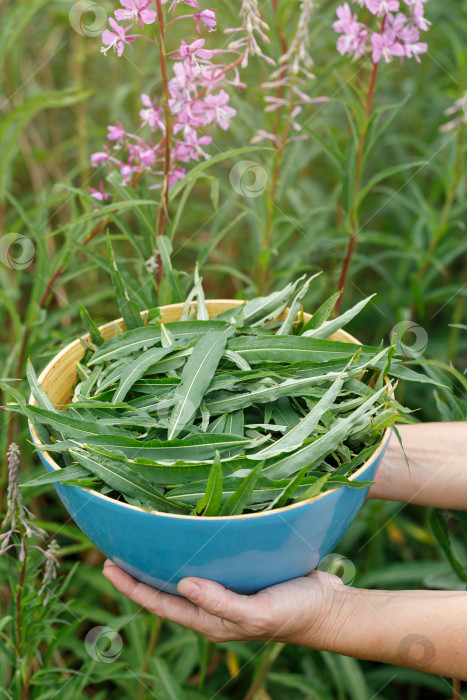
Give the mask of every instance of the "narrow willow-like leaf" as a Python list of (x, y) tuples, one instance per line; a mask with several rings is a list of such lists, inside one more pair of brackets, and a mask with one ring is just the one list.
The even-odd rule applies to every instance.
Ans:
[(29, 358), (28, 358), (26, 370), (26, 374), (31, 390), (31, 392), (39, 407), (55, 413), (57, 412), (55, 408), (39, 382), (32, 364)]
[(181, 377), (181, 384), (175, 389), (175, 404), (169, 422), (168, 440), (170, 440), (177, 436), (194, 417), (214, 375), (220, 360), (225, 350), (228, 337), (234, 330), (230, 328), (221, 333), (213, 331), (206, 333), (197, 343), (183, 370)]
[(244, 449), (252, 440), (232, 435), (216, 435), (209, 432), (180, 440), (176, 439), (168, 441), (153, 440), (141, 441), (133, 438), (114, 436), (93, 436), (85, 442), (91, 446), (102, 446), (109, 450), (116, 449), (131, 458), (142, 457), (168, 464), (172, 464), (180, 460), (195, 463), (200, 460), (213, 458), (217, 449), (221, 453), (226, 450), (239, 449)]
[(385, 390), (384, 386), (381, 390), (369, 397), (365, 403), (347, 417), (337, 419), (328, 431), (316, 440), (285, 456), (274, 459), (274, 463), (264, 466), (264, 475), (271, 479), (289, 478), (307, 464), (312, 467), (313, 463), (334, 451), (341, 440), (345, 439), (351, 432), (353, 428), (365, 414), (371, 415), (371, 409)]
[[(205, 460), (199, 460), (195, 463), (177, 461), (168, 465), (150, 459), (138, 457), (134, 459), (128, 459), (121, 452), (94, 445), (86, 445), (86, 451), (93, 455), (103, 456), (114, 460), (121, 461), (137, 471), (150, 483), (162, 486), (171, 486), (201, 481), (205, 485), (212, 467), (213, 459)], [(232, 473), (236, 465), (236, 460), (221, 461), (224, 476)]]
[(337, 374), (333, 372), (331, 373), (326, 373), (313, 377), (295, 380), (291, 379), (271, 387), (269, 386), (259, 388), (252, 391), (240, 394), (230, 394), (227, 392), (219, 392), (220, 395), (206, 401), (207, 408), (213, 416), (222, 413), (227, 413), (251, 406), (254, 403), (262, 403), (274, 401), (283, 396), (299, 396), (307, 393), (307, 389), (318, 383), (326, 382), (335, 379)]
[(101, 461), (83, 452), (75, 450), (70, 450), (70, 455), (80, 464), (100, 478), (113, 489), (132, 498), (135, 498), (154, 509), (163, 512), (182, 513), (189, 514), (190, 508), (174, 501), (169, 501), (163, 496), (145, 479), (137, 472), (120, 462), (103, 459)]
[(132, 387), (135, 382), (143, 376), (149, 367), (162, 359), (176, 349), (173, 345), (168, 347), (154, 348), (143, 353), (133, 360), (125, 364), (122, 369), (120, 383), (112, 399), (112, 403), (118, 403), (124, 399)]
[(207, 309), (206, 304), (204, 292), (202, 284), (202, 279), (199, 275), (198, 262), (195, 266), (194, 278), (194, 282), (196, 290), (196, 298), (197, 320), (205, 321), (209, 320), (209, 313)]
[[(235, 352), (247, 360), (250, 364), (254, 362), (287, 363), (298, 363), (304, 361), (308, 361), (316, 363), (320, 362), (325, 363), (331, 360), (351, 358), (356, 350), (356, 345), (352, 343), (347, 343), (322, 339), (308, 338), (301, 336), (278, 336), (267, 337), (243, 337), (230, 339), (226, 348)], [(362, 346), (362, 356), (377, 354), (377, 348)]]
[(317, 328), (308, 330), (302, 333), (301, 337), (311, 337), (319, 339), (325, 339), (349, 323), (369, 302), (376, 294), (373, 294), (358, 303), (340, 316), (328, 321), (326, 321)]
[(220, 511), (220, 516), (230, 516), (240, 514), (246, 506), (255, 486), (255, 484), (260, 474), (264, 464), (263, 462), (259, 462), (251, 471), (248, 476), (243, 479), (242, 482), (238, 488), (227, 500), (222, 507)]
[(282, 453), (290, 452), (300, 447), (303, 443), (312, 433), (318, 424), (323, 415), (333, 403), (341, 390), (345, 378), (338, 376), (329, 389), (308, 414), (294, 427), (281, 438), (269, 446), (249, 456), (253, 459), (268, 459)]
[(57, 483), (66, 483), (67, 481), (76, 480), (84, 478), (89, 478), (91, 472), (81, 465), (73, 464), (73, 465), (51, 472), (46, 473), (21, 485), (21, 488), (28, 487), (42, 486)]
[(339, 291), (326, 300), (313, 314), (309, 321), (305, 324), (301, 330), (301, 333), (318, 328), (321, 325), (329, 318), (342, 292)]
[(160, 325), (161, 333), (161, 344), (163, 348), (168, 348), (175, 344), (175, 339), (172, 333), (165, 325), (161, 323)]
[(80, 315), (84, 326), (87, 332), (89, 333), (92, 343), (98, 347), (102, 345), (105, 341), (97, 325), (91, 317), (89, 313), (85, 307), (78, 301), (78, 306), (80, 311)]
[(303, 280), (305, 276), (303, 276), (293, 283), (290, 283), (280, 291), (271, 294), (265, 297), (259, 297), (246, 303), (243, 308), (243, 316), (245, 324), (254, 325), (277, 317), (283, 312), (294, 293), (296, 288)]
[(222, 497), (223, 475), (222, 466), (219, 452), (216, 452), (216, 456), (211, 468), (207, 483), (205, 494), (198, 502), (195, 509), (196, 515), (206, 516), (208, 517), (217, 516), (221, 507)]
[(300, 501), (311, 499), (319, 495), (325, 485), (329, 480), (331, 476), (331, 473), (328, 473), (320, 478), (312, 485), (300, 494)]
[(286, 335), (290, 334), (294, 325), (296, 322), (298, 313), (301, 308), (301, 302), (308, 290), (311, 281), (321, 274), (320, 272), (307, 279), (297, 293), (287, 313), (286, 317), (277, 331), (277, 336)]
[[(144, 326), (146, 327), (134, 329), (109, 339), (93, 355), (90, 359), (89, 363), (94, 364), (106, 362), (135, 352), (143, 348), (149, 348), (161, 341), (161, 330), (160, 326)], [(226, 328), (226, 324), (221, 321), (200, 322), (196, 321), (189, 322), (177, 322), (165, 324), (166, 329), (170, 331), (177, 341), (182, 341), (189, 340), (210, 330), (216, 330), (221, 331)]]
[(110, 235), (107, 236), (107, 252), (111, 267), (111, 273), (112, 283), (115, 291), (120, 312), (122, 315), (125, 325), (128, 330), (140, 327), (144, 325), (137, 303), (130, 298), (125, 284), (117, 266), (111, 242)]
[[(104, 426), (96, 422), (92, 422), (71, 418), (63, 411), (58, 411), (54, 412), (34, 406), (28, 406), (25, 410), (26, 415), (30, 416), (38, 422), (61, 432), (66, 437), (83, 439), (91, 435), (112, 435), (116, 432), (110, 427)], [(119, 435), (129, 435), (130, 433), (123, 429), (119, 429)]]
[(235, 352), (230, 350), (225, 350), (224, 357), (229, 360), (236, 365), (241, 369), (247, 371), (251, 371), (251, 368), (248, 362), (239, 354)]

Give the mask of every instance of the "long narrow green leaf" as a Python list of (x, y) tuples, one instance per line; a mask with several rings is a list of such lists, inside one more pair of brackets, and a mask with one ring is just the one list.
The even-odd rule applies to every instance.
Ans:
[(222, 507), (220, 511), (220, 516), (230, 516), (240, 514), (248, 502), (265, 462), (259, 462), (250, 472), (248, 476), (243, 479), (242, 482), (238, 488), (227, 500)]
[(234, 330), (229, 328), (221, 333), (213, 331), (206, 333), (199, 341), (184, 367), (181, 377), (181, 384), (175, 389), (175, 405), (170, 417), (169, 425), (168, 438), (170, 440), (177, 436), (194, 417), (207, 390), (213, 378), (220, 360), (225, 350), (228, 337)]
[(207, 483), (205, 495), (198, 501), (196, 508), (196, 515), (209, 516), (218, 516), (222, 500), (222, 492), (223, 474), (221, 461), (219, 452), (216, 452), (216, 456), (211, 468)]
[(189, 513), (190, 508), (174, 501), (169, 501), (158, 492), (149, 482), (136, 472), (122, 463), (103, 459), (101, 461), (88, 455), (83, 452), (70, 449), (70, 454), (77, 462), (93, 473), (118, 492), (141, 501), (142, 503), (162, 512)]

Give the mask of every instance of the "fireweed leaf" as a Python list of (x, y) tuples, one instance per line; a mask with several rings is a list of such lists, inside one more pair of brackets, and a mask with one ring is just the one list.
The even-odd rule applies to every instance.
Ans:
[(247, 393), (237, 394), (220, 393), (220, 395), (206, 401), (207, 409), (214, 415), (226, 412), (226, 413), (251, 406), (254, 403), (263, 403), (273, 401), (283, 396), (300, 396), (310, 387), (315, 383), (323, 382), (332, 380), (336, 378), (336, 373), (320, 374), (315, 377), (294, 380), (290, 379), (274, 386), (268, 386), (259, 388)]
[(97, 346), (101, 345), (105, 342), (103, 337), (97, 325), (91, 317), (89, 313), (85, 307), (78, 301), (78, 306), (80, 311), (80, 315), (84, 326), (90, 337), (93, 344)]
[(311, 435), (325, 411), (327, 411), (334, 401), (341, 389), (344, 379), (339, 376), (335, 380), (324, 396), (318, 402), (305, 418), (304, 418), (285, 435), (271, 445), (250, 456), (253, 459), (266, 459), (285, 452), (290, 452), (296, 449), (302, 445), (305, 439)]
[(28, 358), (26, 371), (26, 375), (31, 389), (31, 392), (39, 407), (50, 411), (56, 413), (56, 410), (46, 393), (44, 391), (37, 377), (30, 359)]
[(369, 302), (375, 295), (374, 294), (364, 299), (340, 316), (321, 324), (318, 328), (307, 330), (303, 333), (301, 337), (327, 338), (352, 320)]
[[(324, 363), (332, 360), (349, 358), (355, 354), (356, 346), (352, 343), (345, 343), (338, 341), (332, 341), (323, 339), (307, 338), (303, 336), (269, 336), (264, 337), (246, 337), (230, 339), (226, 347), (240, 355), (251, 364), (255, 362), (288, 363), (299, 363), (303, 361), (308, 361), (316, 363), (320, 362)], [(363, 346), (362, 354), (376, 353), (377, 348)]]
[(181, 377), (181, 384), (175, 389), (175, 405), (170, 418), (168, 436), (169, 440), (177, 436), (184, 427), (194, 416), (215, 373), (218, 364), (225, 350), (228, 337), (233, 331), (232, 327), (221, 333), (213, 331), (206, 333), (197, 343), (183, 370)]
[(112, 403), (117, 403), (125, 398), (128, 393), (135, 382), (142, 377), (150, 366), (161, 360), (167, 355), (171, 353), (175, 348), (173, 345), (168, 347), (154, 348), (143, 353), (132, 361), (130, 361), (123, 366), (119, 385), (112, 400)]
[(286, 478), (296, 473), (307, 463), (311, 466), (317, 460), (335, 450), (340, 441), (349, 435), (354, 427), (365, 413), (370, 417), (374, 412), (367, 410), (372, 408), (385, 389), (385, 387), (369, 398), (354, 412), (345, 418), (338, 418), (328, 431), (310, 444), (306, 444), (294, 452), (275, 460), (273, 464), (265, 466), (264, 475), (272, 479)]
[(252, 440), (232, 435), (220, 435), (207, 433), (186, 438), (182, 440), (177, 439), (165, 441), (157, 440), (141, 441), (134, 438), (122, 437), (112, 435), (107, 438), (105, 435), (93, 436), (86, 441), (90, 446), (101, 446), (107, 449), (117, 449), (130, 458), (143, 457), (168, 464), (174, 463), (179, 460), (195, 463), (199, 460), (213, 458), (217, 449), (222, 455), (222, 451), (238, 448), (243, 450)]
[(144, 326), (139, 309), (138, 304), (130, 298), (127, 288), (119, 271), (116, 262), (109, 233), (107, 239), (107, 255), (110, 262), (110, 267), (112, 283), (116, 296), (119, 309), (124, 321), (125, 325), (128, 330)]
[(93, 474), (87, 469), (80, 465), (75, 464), (52, 472), (46, 473), (21, 485), (21, 488), (40, 486), (57, 483), (66, 483), (67, 481), (88, 478)]
[[(112, 337), (103, 344), (93, 355), (90, 360), (90, 364), (102, 363), (110, 360), (130, 354), (145, 347), (149, 348), (157, 343), (161, 342), (161, 330), (160, 326), (145, 326), (145, 327), (134, 329), (120, 335)], [(192, 321), (190, 322), (175, 322), (165, 324), (165, 328), (172, 333), (176, 340), (180, 341), (189, 340), (210, 330), (217, 330), (222, 331), (227, 327), (224, 322), (214, 321), (204, 322)]]
[(188, 514), (191, 508), (166, 499), (145, 479), (137, 472), (120, 462), (104, 459), (100, 460), (85, 453), (77, 450), (70, 450), (71, 456), (80, 464), (100, 478), (113, 489), (132, 498), (136, 498), (156, 510), (164, 512), (183, 513)]
[(330, 316), (334, 308), (336, 303), (341, 296), (341, 292), (337, 292), (324, 302), (312, 315), (308, 322), (303, 327), (300, 332), (301, 335), (306, 331), (315, 329), (322, 325)]
[(207, 483), (205, 495), (198, 501), (196, 508), (196, 515), (209, 516), (217, 516), (222, 503), (222, 489), (223, 475), (219, 452), (216, 452), (216, 456), (211, 468)]
[(238, 488), (236, 490), (227, 500), (222, 507), (220, 511), (220, 516), (235, 515), (242, 513), (254, 489), (257, 480), (265, 462), (259, 462), (242, 481)]
[[(28, 406), (25, 412), (38, 422), (46, 425), (61, 432), (65, 437), (83, 439), (90, 435), (111, 435), (116, 433), (110, 427), (104, 426), (96, 422), (90, 422), (69, 417), (65, 411), (59, 411), (53, 412), (34, 406)], [(118, 434), (129, 434), (127, 430), (120, 429)]]
[(283, 312), (294, 293), (296, 288), (303, 280), (304, 275), (294, 283), (290, 283), (284, 288), (265, 297), (259, 297), (246, 303), (243, 307), (243, 317), (246, 325), (255, 325), (261, 322), (276, 318)]
[(290, 334), (297, 319), (297, 316), (301, 308), (301, 302), (308, 290), (311, 281), (321, 274), (323, 274), (320, 272), (307, 279), (297, 293), (290, 307), (286, 317), (277, 332), (277, 336), (286, 335)]

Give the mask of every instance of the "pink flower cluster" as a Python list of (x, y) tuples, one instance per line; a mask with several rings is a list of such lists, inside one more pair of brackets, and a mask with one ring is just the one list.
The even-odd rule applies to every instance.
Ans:
[(395, 57), (415, 58), (420, 63), (420, 55), (427, 52), (427, 43), (419, 41), (421, 31), (428, 31), (430, 24), (424, 14), (426, 0), (391, 0), (351, 0), (355, 3), (369, 11), (375, 29), (358, 19), (358, 12), (353, 12), (347, 1), (337, 9), (337, 20), (333, 25), (336, 32), (340, 34), (337, 44), (337, 49), (341, 55), (351, 55), (355, 60), (371, 52), (372, 63), (379, 63), (382, 58), (385, 62), (389, 62)]
[[(232, 82), (225, 77), (225, 65), (211, 62), (215, 52), (204, 47), (205, 39), (199, 38), (189, 44), (182, 39), (178, 50), (167, 54), (174, 61), (173, 70), (174, 76), (168, 83), (171, 136), (169, 187), (185, 175), (184, 163), (210, 157), (203, 149), (211, 143), (213, 137), (203, 132), (206, 126), (217, 125), (223, 130), (227, 130), (236, 110), (229, 105), (230, 97), (223, 87), (228, 83), (241, 87), (237, 71)], [(128, 183), (139, 173), (148, 173), (158, 176), (158, 181), (152, 188), (161, 187), (167, 132), (166, 116), (162, 97), (151, 98), (144, 93), (141, 97), (143, 107), (140, 111), (141, 124), (137, 133), (132, 133), (119, 124), (108, 126), (108, 144), (103, 151), (95, 153), (90, 158), (94, 166), (105, 164), (119, 168), (124, 184)], [(115, 17), (120, 20), (128, 19), (133, 23), (138, 22), (142, 25), (154, 23), (157, 18), (156, 11), (149, 9), (150, 2), (144, 0), (120, 0), (125, 9), (116, 10)], [(133, 26), (121, 27), (111, 17), (109, 23), (115, 32), (106, 29), (102, 36), (105, 52), (112, 46), (119, 56), (123, 52), (125, 44), (137, 38), (127, 33)], [(203, 24), (211, 31), (215, 28), (215, 10), (201, 10), (196, 0), (182, 0), (185, 4), (194, 8), (197, 12), (177, 17), (174, 21), (187, 18), (194, 19), (198, 32)], [(108, 197), (101, 187), (90, 195), (102, 202)], [(172, 0), (168, 11), (173, 11), (181, 0)]]

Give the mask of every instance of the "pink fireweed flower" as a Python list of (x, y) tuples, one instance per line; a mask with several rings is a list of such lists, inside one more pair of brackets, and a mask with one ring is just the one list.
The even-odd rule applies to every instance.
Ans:
[(101, 47), (101, 52), (106, 54), (111, 47), (115, 51), (120, 58), (123, 53), (125, 44), (134, 41), (136, 38), (131, 36), (127, 37), (126, 33), (132, 27), (123, 27), (116, 22), (113, 18), (109, 18), (109, 23), (113, 30), (105, 29), (102, 34), (102, 41), (105, 46)]
[(118, 143), (122, 141), (126, 137), (127, 133), (121, 124), (117, 123), (116, 125), (110, 125), (107, 127), (109, 132), (107, 136), (108, 140), (113, 141)]
[[(431, 24), (424, 16), (424, 3), (428, 0), (402, 0), (405, 4), (401, 5), (401, 0), (354, 0), (359, 6), (368, 10), (374, 15), (383, 17), (371, 32), (371, 28), (358, 21), (357, 14), (352, 12), (347, 2), (337, 9), (337, 19), (332, 26), (341, 35), (338, 39), (337, 48), (342, 55), (350, 54), (356, 59), (371, 51), (373, 63), (377, 63), (382, 59), (386, 62), (390, 62), (394, 56), (412, 58), (420, 62), (419, 56), (427, 51), (427, 43), (419, 41), (421, 31), (426, 31)], [(405, 8), (405, 12), (399, 11)]]
[(204, 46), (205, 40), (200, 38), (188, 45), (182, 38), (178, 53), (174, 54), (171, 58), (178, 59), (188, 59), (191, 63), (191, 65), (197, 65), (197, 60), (200, 59), (204, 61), (211, 59), (213, 55), (213, 51), (201, 48)]
[(199, 33), (200, 31), (200, 23), (203, 23), (210, 31), (214, 31), (216, 27), (216, 22), (215, 15), (216, 9), (206, 9), (197, 14), (193, 14), (193, 19), (197, 20), (196, 23), (196, 28)]
[(152, 9), (148, 9), (151, 5), (151, 0), (120, 0), (120, 4), (126, 9), (117, 9), (114, 13), (117, 20), (122, 21), (129, 20), (140, 23), (142, 30), (146, 24), (147, 25), (154, 23), (156, 20), (156, 11)]
[(371, 36), (372, 54), (372, 59), (374, 63), (378, 63), (382, 57), (386, 63), (391, 62), (394, 56), (404, 57), (405, 53), (404, 47), (391, 36), (387, 33), (380, 34), (375, 33)]
[(91, 155), (91, 164), (95, 167), (99, 166), (99, 165), (108, 161), (109, 160), (109, 156), (108, 152), (96, 152)]
[[(198, 4), (196, 0), (183, 0), (183, 2), (187, 5), (199, 10), (200, 9)], [(172, 0), (168, 10), (170, 14), (174, 10), (181, 0)], [(167, 0), (161, 0), (161, 3), (164, 4), (169, 1)]]
[(399, 0), (366, 0), (365, 4), (369, 11), (373, 14), (382, 16), (387, 14), (389, 12), (397, 12), (399, 9)]
[(99, 185), (99, 188), (97, 189), (90, 187), (88, 188), (90, 193), (91, 193), (91, 197), (92, 197), (99, 201), (104, 201), (110, 197), (111, 197), (111, 194), (107, 193), (104, 192), (104, 186), (102, 180)]
[(404, 47), (405, 49), (405, 55), (409, 58), (414, 58), (419, 64), (421, 61), (419, 56), (427, 52), (428, 50), (428, 46), (426, 42), (418, 42), (414, 43), (405, 43)]
[(221, 90), (217, 95), (210, 94), (205, 97), (204, 102), (207, 108), (206, 113), (208, 123), (215, 121), (223, 130), (227, 130), (230, 124), (229, 122), (230, 118), (236, 115), (236, 110), (228, 105), (230, 97), (226, 91)]
[(337, 9), (338, 20), (334, 22), (333, 27), (338, 33), (342, 33), (337, 42), (337, 50), (342, 55), (350, 54), (355, 58), (359, 58), (366, 52), (367, 48), (368, 31), (366, 27), (363, 23), (357, 21), (357, 15), (352, 13), (348, 4), (346, 3)]
[(210, 144), (212, 140), (212, 137), (207, 135), (199, 136), (195, 130), (187, 126), (183, 132), (183, 136), (184, 140), (177, 143), (173, 151), (174, 158), (182, 162), (187, 162), (191, 159), (199, 161), (200, 155), (207, 159), (210, 157), (203, 149), (202, 147)]
[(140, 110), (141, 125), (143, 126), (147, 125), (154, 131), (160, 128), (163, 131), (165, 131), (165, 124), (163, 110), (161, 107), (156, 106), (157, 98), (152, 101), (147, 94), (141, 94), (141, 101), (146, 108)]

